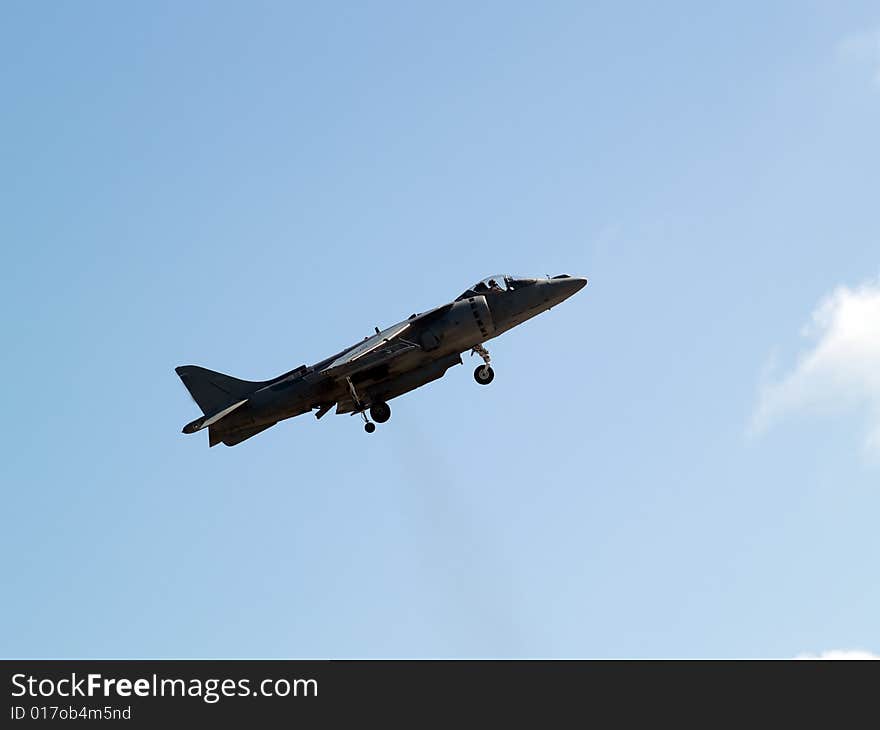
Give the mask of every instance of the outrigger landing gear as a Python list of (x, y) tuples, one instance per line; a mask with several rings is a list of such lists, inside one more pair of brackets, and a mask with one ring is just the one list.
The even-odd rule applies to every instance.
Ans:
[[(364, 421), (364, 430), (371, 435), (376, 429), (376, 425), (368, 419), (366, 407), (362, 402), (350, 378), (346, 378), (355, 408), (355, 412), (360, 414)], [(376, 423), (385, 423), (391, 418), (391, 410), (387, 403), (383, 401), (378, 401), (369, 408), (369, 414)]]
[(494, 378), (494, 372), (489, 363), (491, 359), (487, 350), (481, 345), (477, 345), (471, 349), (471, 355), (476, 354), (480, 355), (485, 364), (477, 367), (474, 372), (474, 377), (476, 382), (481, 385), (488, 385)]
[(376, 428), (375, 424), (369, 421), (362, 403), (354, 385), (349, 376), (346, 379), (355, 408), (354, 412), (359, 413), (365, 422), (364, 429), (367, 433), (373, 433)]

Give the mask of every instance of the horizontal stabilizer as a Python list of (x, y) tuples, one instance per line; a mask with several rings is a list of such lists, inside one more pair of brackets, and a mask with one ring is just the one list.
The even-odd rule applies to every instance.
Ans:
[(228, 446), (233, 446), (244, 441), (261, 432), (275, 425), (275, 423), (253, 427), (253, 428), (237, 430), (229, 433), (217, 430), (217, 428), (209, 428), (209, 446), (213, 446), (221, 442)]
[(190, 434), (210, 426), (216, 423), (229, 414), (236, 410), (247, 402), (247, 398), (233, 404), (210, 416), (204, 416), (186, 425), (182, 430), (183, 433)]

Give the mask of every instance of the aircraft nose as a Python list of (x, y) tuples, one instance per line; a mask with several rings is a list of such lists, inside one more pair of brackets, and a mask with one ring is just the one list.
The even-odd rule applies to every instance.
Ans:
[(588, 280), (584, 277), (564, 277), (566, 278), (553, 279), (549, 280), (553, 300), (558, 303), (568, 298), (578, 292), (587, 284)]

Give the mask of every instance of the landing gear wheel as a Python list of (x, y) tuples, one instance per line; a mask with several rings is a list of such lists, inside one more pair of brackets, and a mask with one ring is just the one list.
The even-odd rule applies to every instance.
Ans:
[(477, 383), (481, 385), (488, 385), (494, 380), (494, 372), (490, 365), (483, 365), (477, 367), (474, 372), (474, 378)]
[(375, 424), (371, 422), (367, 422), (364, 426), (364, 430), (368, 433), (373, 433), (376, 429), (376, 428)]
[(370, 409), (370, 417), (377, 423), (385, 423), (391, 418), (391, 410), (388, 404), (384, 402), (376, 402)]

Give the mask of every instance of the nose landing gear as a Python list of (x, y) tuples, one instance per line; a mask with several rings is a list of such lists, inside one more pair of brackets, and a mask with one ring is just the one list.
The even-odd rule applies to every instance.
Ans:
[(489, 365), (483, 365), (476, 368), (474, 372), (474, 378), (477, 383), (481, 385), (487, 385), (491, 383), (494, 378), (494, 371)]
[(477, 367), (474, 372), (474, 378), (477, 383), (481, 385), (488, 385), (494, 378), (494, 372), (490, 365), (491, 358), (487, 350), (481, 345), (477, 345), (471, 349), (471, 355), (478, 354), (484, 360), (484, 365)]

